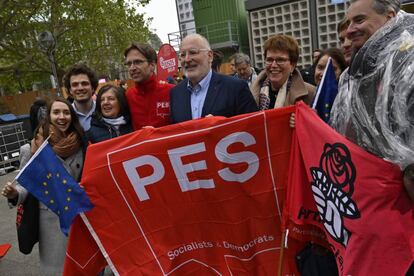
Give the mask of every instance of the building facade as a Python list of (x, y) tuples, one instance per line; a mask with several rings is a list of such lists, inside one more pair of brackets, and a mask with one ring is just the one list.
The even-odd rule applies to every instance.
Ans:
[(326, 49), (332, 47), (339, 47), (339, 41), (336, 30), (338, 22), (344, 18), (348, 5), (348, 1), (328, 0), (246, 0), (246, 8), (248, 16), (250, 55), (255, 66), (259, 68), (264, 68), (264, 57), (263, 44), (272, 35), (280, 34), (291, 35), (297, 39), (300, 47), (300, 58), (298, 62), (298, 67), (302, 68), (312, 63), (312, 51), (315, 49)]
[(179, 28), (180, 32), (184, 38), (188, 34), (196, 32), (195, 31), (195, 22), (193, 13), (193, 9), (192, 0), (176, 0), (177, 15), (179, 24)]

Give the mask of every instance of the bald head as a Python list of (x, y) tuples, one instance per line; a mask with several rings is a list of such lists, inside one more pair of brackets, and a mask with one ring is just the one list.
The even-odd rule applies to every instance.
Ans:
[(213, 60), (213, 52), (207, 39), (201, 35), (197, 34), (190, 34), (183, 39), (180, 48), (180, 62), (182, 67), (185, 71), (185, 74), (189, 80), (192, 86), (197, 85), (209, 72), (211, 68), (211, 64)]
[(198, 41), (203, 47), (204, 48), (211, 50), (210, 44), (209, 43), (207, 39), (203, 36), (199, 34), (194, 33), (186, 36), (182, 41), (181, 45), (188, 40), (194, 41)]

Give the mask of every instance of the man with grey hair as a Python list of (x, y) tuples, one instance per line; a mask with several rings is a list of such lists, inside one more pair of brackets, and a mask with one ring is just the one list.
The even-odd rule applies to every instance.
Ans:
[(340, 90), (331, 113), (331, 125), (339, 132), (343, 134), (349, 139), (371, 153), (398, 164), (404, 172), (404, 185), (409, 195), (414, 202), (414, 86), (412, 82), (414, 75), (414, 49), (412, 41), (414, 34), (414, 15), (400, 11), (400, 0), (352, 0), (346, 15), (350, 23), (347, 32), (347, 36), (352, 42), (355, 53), (349, 69), (350, 78), (347, 84), (340, 86)]
[(347, 34), (348, 38), (352, 41), (352, 45), (356, 50), (360, 49), (369, 38), (388, 21), (396, 16), (400, 9), (400, 0), (350, 0), (350, 6), (347, 12), (347, 17), (350, 23), (348, 27)]
[(185, 72), (187, 79), (179, 84), (170, 91), (170, 114), (172, 123), (176, 123), (199, 118), (209, 115), (215, 115), (229, 117), (241, 114), (257, 111), (257, 106), (249, 89), (246, 82), (237, 79), (229, 76), (222, 75), (211, 70), (211, 65), (213, 58), (213, 52), (206, 38), (198, 34), (190, 34), (183, 39), (180, 48), (179, 56), (181, 65)]
[(234, 60), (235, 64), (236, 73), (236, 77), (243, 80), (247, 82), (249, 87), (250, 87), (257, 77), (257, 75), (255, 71), (251, 66), (250, 57), (247, 55), (243, 53), (237, 53)]
[[(400, 0), (351, 0), (347, 13), (349, 24), (347, 31), (347, 36), (351, 41), (355, 52), (348, 71), (349, 77), (345, 84), (340, 84), (340, 88), (331, 113), (331, 126), (350, 140), (372, 154), (396, 164), (403, 170), (402, 180), (408, 195), (414, 203), (414, 88), (413, 80), (414, 76), (414, 49), (413, 45), (414, 29), (414, 15), (400, 11)], [(405, 275), (414, 275), (414, 266), (411, 259), (397, 260), (401, 268), (411, 266)], [(406, 200), (406, 196), (395, 190), (391, 192), (388, 179), (383, 185), (386, 193), (394, 193), (396, 200)], [(392, 181), (400, 181), (398, 177)]]

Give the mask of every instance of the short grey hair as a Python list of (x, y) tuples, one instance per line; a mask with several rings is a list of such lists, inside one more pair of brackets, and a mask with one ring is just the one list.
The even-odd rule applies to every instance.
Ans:
[[(373, 0), (372, 8), (377, 14), (384, 15), (388, 12), (389, 9), (391, 9), (395, 11), (395, 13), (398, 13), (400, 9), (401, 5), (401, 1), (399, 0)], [(351, 0), (350, 2), (351, 4), (361, 0)]]
[(205, 37), (201, 35), (196, 33), (194, 33), (187, 35), (183, 40), (183, 41), (189, 39), (198, 39), (198, 40), (202, 41), (202, 43), (206, 49), (211, 50), (211, 47), (208, 41)]
[(249, 65), (251, 64), (250, 61), (250, 57), (247, 55), (243, 53), (238, 53), (236, 54), (235, 55), (234, 60), (235, 66), (237, 66), (243, 63), (245, 63)]

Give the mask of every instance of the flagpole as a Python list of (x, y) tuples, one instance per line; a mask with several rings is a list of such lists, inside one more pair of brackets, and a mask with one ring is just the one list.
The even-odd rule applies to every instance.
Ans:
[(48, 141), (51, 136), (50, 134), (43, 142), (36, 151), (31, 157), (26, 164), (20, 171), (15, 178), (13, 182), (18, 178), (20, 177), (20, 176), (26, 168), (31, 163), (33, 159), (35, 159), (37, 155), (38, 155), (42, 148), (43, 149), (48, 143)]
[(318, 86), (317, 89), (317, 91), (313, 101), (312, 108), (315, 109), (318, 102), (319, 97), (322, 87), (323, 84), (325, 80), (325, 76), (326, 76), (330, 61), (331, 62), (332, 62), (331, 59), (333, 58), (329, 57), (327, 62), (326, 65), (321, 81)]
[(279, 257), (279, 261), (278, 274), (276, 275), (281, 276), (282, 276), (283, 270), (283, 264), (285, 244), (286, 235), (286, 231), (287, 230), (283, 231), (281, 241), (281, 248)]

